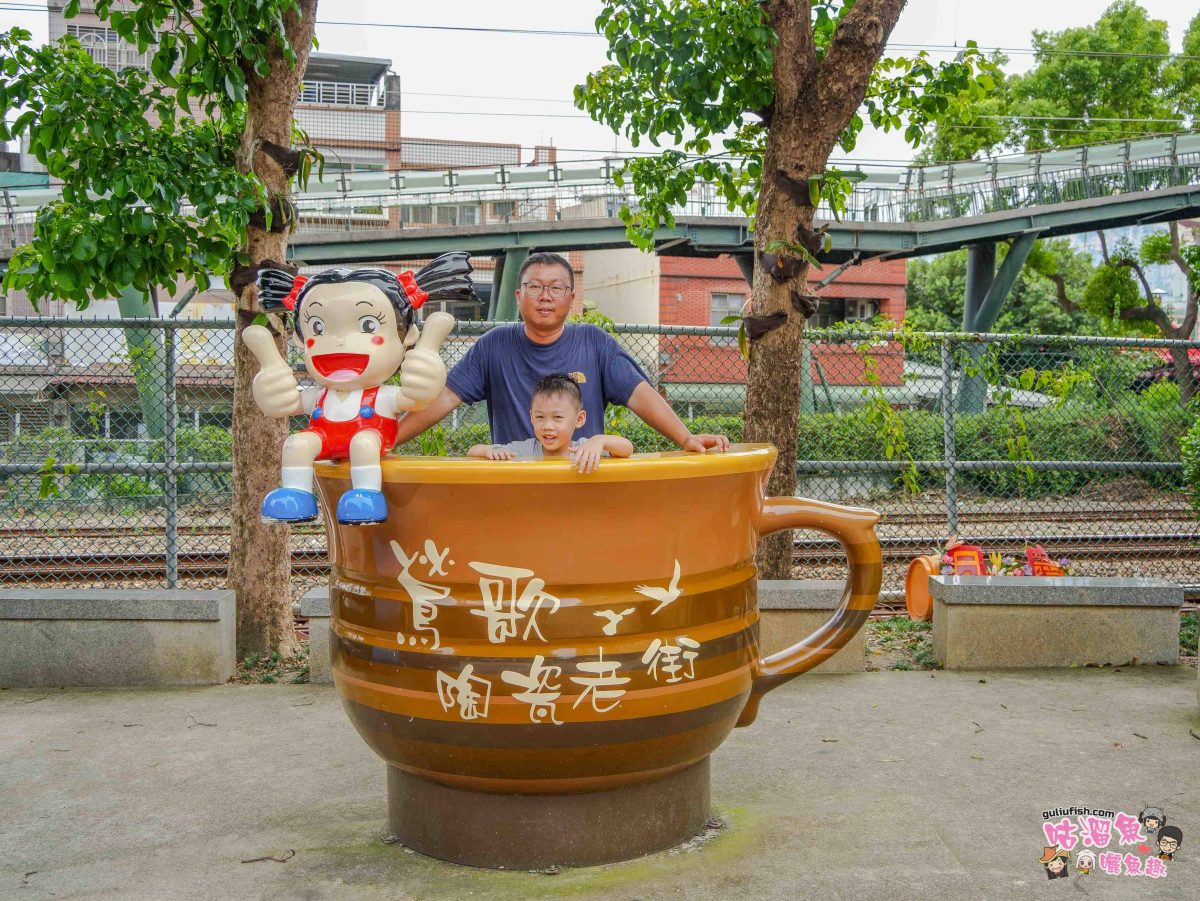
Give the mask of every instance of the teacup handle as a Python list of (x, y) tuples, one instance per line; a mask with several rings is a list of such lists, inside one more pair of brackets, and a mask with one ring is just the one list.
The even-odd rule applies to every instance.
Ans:
[(879, 519), (879, 513), (867, 509), (846, 507), (819, 501), (793, 497), (771, 497), (764, 501), (758, 523), (758, 535), (763, 536), (779, 531), (803, 528), (824, 532), (840, 541), (848, 557), (849, 571), (839, 606), (829, 620), (805, 639), (790, 647), (758, 661), (750, 696), (736, 725), (748, 725), (754, 721), (763, 694), (826, 660), (846, 644), (867, 621), (877, 601), (881, 585), (882, 567), (881, 549), (874, 528)]

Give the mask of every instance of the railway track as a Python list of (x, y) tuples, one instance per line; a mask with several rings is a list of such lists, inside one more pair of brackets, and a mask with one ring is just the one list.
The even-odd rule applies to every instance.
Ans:
[[(1153, 521), (1172, 521), (1195, 522), (1196, 513), (1188, 508), (1181, 507), (1176, 509), (1132, 510), (1097, 510), (993, 511), (959, 508), (958, 517), (961, 525), (981, 525), (995, 523), (1021, 523), (1055, 521), (1072, 524)], [(948, 521), (943, 511), (936, 513), (911, 513), (883, 514), (881, 526), (925, 526), (943, 529)]]
[[(1131, 511), (1125, 510), (1097, 511), (976, 512), (965, 509), (959, 512), (960, 531), (969, 533), (972, 527), (997, 523), (1025, 523), (1054, 522), (1062, 524), (1117, 523), (1145, 521), (1194, 523), (1194, 511), (1182, 508), (1178, 510)], [(107, 526), (61, 528), (19, 527), (0, 528), (0, 541), (98, 539), (104, 540), (153, 538), (162, 541), (166, 527), (157, 524), (152, 526), (117, 527)], [(890, 529), (901, 527), (928, 528), (931, 535), (939, 535), (947, 528), (945, 513), (884, 514), (880, 523), (881, 528)], [(208, 538), (227, 540), (229, 535), (228, 526), (179, 526), (177, 533), (180, 538)], [(324, 535), (324, 528), (314, 525), (292, 526), (294, 536)], [(983, 536), (989, 541), (998, 540), (989, 536)]]
[[(165, 553), (120, 552), (116, 553), (42, 553), (11, 555), (0, 564), (0, 581), (50, 581), (71, 577), (164, 578), (166, 568)], [(1110, 557), (1116, 554), (1146, 558), (1174, 557), (1185, 552), (1200, 554), (1200, 532), (1170, 536), (1143, 534), (1109, 536), (1086, 535), (1054, 536), (1052, 540), (1055, 554), (1076, 558)], [(178, 556), (178, 571), (181, 576), (223, 578), (228, 572), (229, 554), (225, 549), (200, 552), (182, 551)], [(929, 542), (914, 537), (884, 537), (880, 539), (884, 563), (905, 563), (913, 557), (932, 550)], [(809, 540), (794, 540), (794, 563), (828, 562), (841, 554), (837, 542), (823, 539)], [(292, 564), (314, 573), (326, 572), (328, 566), (326, 549), (293, 550)], [(1004, 553), (1023, 553), (1026, 538), (1022, 536), (992, 536), (987, 538), (988, 549)]]

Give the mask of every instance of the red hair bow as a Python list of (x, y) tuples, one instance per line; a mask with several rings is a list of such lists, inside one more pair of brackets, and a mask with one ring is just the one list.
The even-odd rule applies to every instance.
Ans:
[(308, 277), (301, 275), (297, 275), (294, 279), (292, 288), (288, 295), (282, 301), (283, 307), (289, 311), (293, 311), (295, 308), (299, 292), (308, 280)]
[(405, 292), (413, 309), (419, 309), (425, 302), (428, 298), (428, 294), (420, 289), (416, 282), (414, 273), (411, 271), (404, 271), (396, 276), (397, 280)]

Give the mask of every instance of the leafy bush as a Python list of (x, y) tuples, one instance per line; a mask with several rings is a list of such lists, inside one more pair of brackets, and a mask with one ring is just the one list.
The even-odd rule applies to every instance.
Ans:
[[(957, 457), (962, 460), (1026, 462), (1050, 460), (1079, 461), (1100, 461), (1113, 459), (1113, 423), (1093, 408), (1080, 404), (1069, 403), (1062, 406), (1029, 410), (995, 407), (983, 413), (958, 417), (955, 422)], [(1075, 493), (1090, 483), (1107, 477), (1092, 471), (1048, 471), (1018, 468), (998, 470), (973, 470), (963, 474), (963, 481), (985, 494), (1004, 496), (1021, 495), (1029, 497)]]
[[(618, 434), (629, 439), (633, 444), (636, 452), (648, 452), (672, 450), (678, 449), (672, 442), (634, 416), (629, 416), (607, 431), (613, 434)], [(726, 415), (724, 416), (701, 416), (682, 420), (694, 434), (711, 433), (725, 434), (733, 442), (742, 441), (743, 424), (741, 416)]]
[(223, 462), (231, 459), (232, 451), (232, 438), (230, 430), (217, 426), (209, 425), (198, 428), (182, 427), (177, 430), (178, 459), (182, 461), (209, 462)]
[[(1135, 456), (1142, 460), (1156, 462), (1178, 462), (1181, 458), (1181, 444), (1196, 415), (1181, 403), (1179, 386), (1172, 382), (1158, 382), (1139, 394), (1130, 393), (1118, 399), (1114, 406), (1123, 423), (1124, 428), (1136, 449)], [(1152, 485), (1162, 488), (1178, 488), (1184, 484), (1183, 477), (1177, 473), (1143, 473), (1143, 478)]]
[[(232, 459), (232, 436), (228, 429), (213, 425), (199, 427), (180, 427), (177, 432), (177, 458), (183, 462), (225, 462)], [(178, 490), (182, 501), (214, 503), (223, 503), (232, 496), (232, 475), (228, 472), (191, 472), (180, 475)], [(162, 442), (156, 442), (160, 449)], [(164, 459), (160, 456), (155, 459)]]
[(1192, 503), (1195, 509), (1200, 513), (1200, 417), (1194, 417), (1195, 421), (1181, 442), (1181, 456), (1184, 467), (1184, 476), (1186, 483), (1189, 487)]
[(1198, 655), (1198, 630), (1197, 613), (1194, 611), (1182, 614), (1180, 626), (1180, 655), (1193, 657)]

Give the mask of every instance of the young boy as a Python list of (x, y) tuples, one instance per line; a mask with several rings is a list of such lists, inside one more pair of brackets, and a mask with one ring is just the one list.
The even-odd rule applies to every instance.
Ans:
[(516, 441), (501, 445), (473, 445), (466, 456), (494, 460), (535, 460), (555, 458), (571, 458), (580, 474), (595, 471), (601, 456), (628, 457), (634, 452), (631, 442), (623, 437), (603, 434), (572, 441), (574, 432), (586, 422), (579, 385), (566, 374), (554, 374), (541, 378), (536, 384), (532, 395), (530, 416), (535, 438)]

